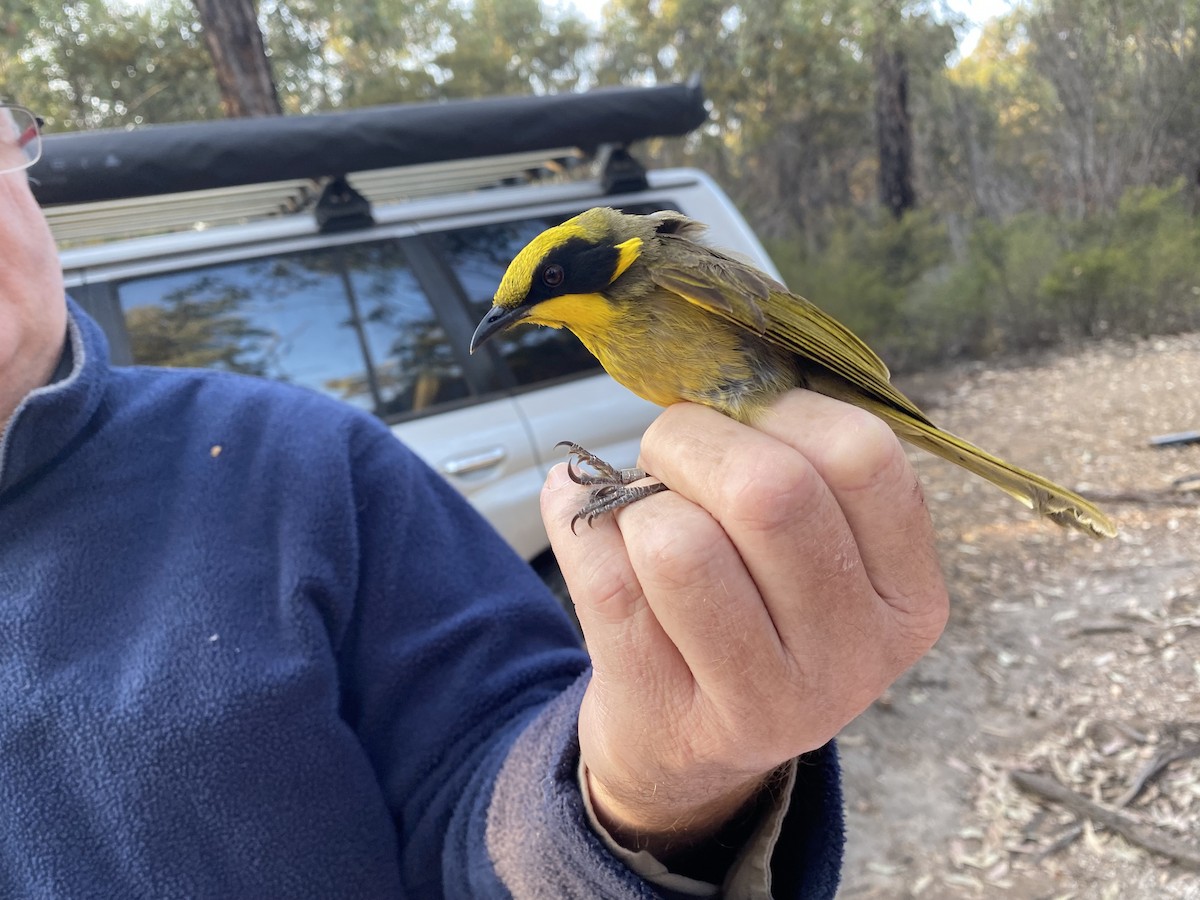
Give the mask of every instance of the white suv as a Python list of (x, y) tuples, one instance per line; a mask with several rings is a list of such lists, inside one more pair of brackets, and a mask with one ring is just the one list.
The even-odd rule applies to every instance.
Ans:
[[(572, 439), (619, 466), (634, 464), (642, 432), (659, 410), (614, 383), (568, 331), (526, 328), (501, 337), (474, 356), (467, 355), (469, 340), (511, 258), (534, 234), (591, 206), (608, 205), (642, 213), (671, 207), (709, 224), (711, 241), (776, 274), (757, 239), (720, 189), (700, 171), (677, 169), (648, 172), (632, 190), (605, 191), (603, 178), (452, 193), (373, 208), (369, 224), (348, 230), (322, 230), (312, 216), (298, 215), (61, 250), (69, 292), (106, 330), (115, 364), (140, 363), (215, 367), (276, 378), (312, 388), (374, 413), (472, 502), (522, 556), (557, 587), (558, 575), (539, 514), (538, 497), (545, 471), (563, 456), (555, 443)], [(81, 221), (78, 206), (67, 218), (50, 208), (51, 225), (65, 235)]]

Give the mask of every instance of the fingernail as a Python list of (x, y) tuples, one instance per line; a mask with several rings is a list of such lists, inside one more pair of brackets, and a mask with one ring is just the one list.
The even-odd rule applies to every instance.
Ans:
[(569, 478), (567, 472), (567, 465), (563, 462), (552, 467), (547, 476), (544, 488), (548, 491), (554, 491), (572, 483)]

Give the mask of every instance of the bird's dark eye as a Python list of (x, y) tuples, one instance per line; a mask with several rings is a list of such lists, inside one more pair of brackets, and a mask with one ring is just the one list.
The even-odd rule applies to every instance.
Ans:
[(550, 288), (555, 288), (559, 286), (564, 282), (565, 274), (563, 267), (558, 264), (551, 264), (544, 269), (541, 276), (543, 283)]

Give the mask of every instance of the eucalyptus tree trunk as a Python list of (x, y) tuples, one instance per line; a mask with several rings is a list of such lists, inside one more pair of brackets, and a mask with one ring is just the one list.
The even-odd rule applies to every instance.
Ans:
[(192, 0), (200, 16), (205, 41), (212, 58), (226, 117), (242, 117), (278, 114), (282, 111), (258, 21), (255, 0)]
[(879, 42), (875, 56), (875, 125), (879, 164), (878, 181), (880, 201), (897, 219), (917, 204), (913, 181), (913, 148), (911, 118), (908, 106), (908, 69), (904, 50), (882, 38)]

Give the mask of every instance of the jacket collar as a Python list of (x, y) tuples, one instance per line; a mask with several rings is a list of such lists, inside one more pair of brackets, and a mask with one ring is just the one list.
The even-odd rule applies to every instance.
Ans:
[(29, 393), (16, 409), (0, 442), (0, 497), (32, 475), (58, 459), (96, 414), (107, 385), (109, 371), (107, 342), (99, 327), (68, 297), (68, 327), (62, 358), (50, 383)]

